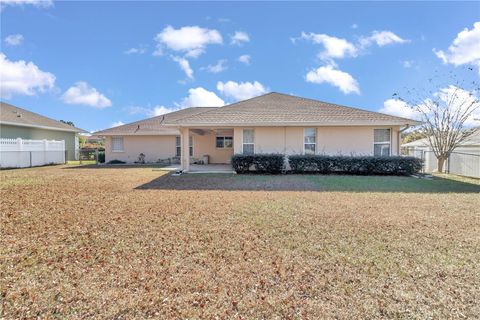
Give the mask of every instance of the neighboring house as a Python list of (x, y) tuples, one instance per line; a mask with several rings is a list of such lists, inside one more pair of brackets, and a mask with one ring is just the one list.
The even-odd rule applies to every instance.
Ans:
[[(460, 144), (453, 152), (461, 153), (465, 153), (480, 154), (480, 128), (478, 128), (477, 131)], [(402, 147), (405, 151), (405, 153), (411, 155), (415, 153), (420, 151), (424, 151), (433, 152), (432, 147), (431, 149), (429, 141), (426, 137), (422, 139), (419, 139), (408, 143), (402, 144)]]
[[(456, 148), (453, 151), (447, 161), (444, 168), (447, 172), (460, 175), (480, 178), (480, 127), (478, 130), (464, 141)], [(438, 167), (437, 159), (431, 147), (428, 139), (426, 138), (413, 141), (408, 143), (402, 144), (403, 153), (408, 155), (417, 157), (424, 160), (424, 172), (433, 172), (438, 171), (437, 165)]]
[(145, 154), (145, 162), (155, 162), (159, 160), (176, 157), (180, 159), (182, 169), (188, 172), (191, 161), (202, 160), (206, 154), (209, 158), (209, 163), (230, 163), (231, 155), (239, 153), (248, 154), (259, 153), (308, 154), (379, 155), (383, 156), (398, 155), (400, 151), (400, 131), (402, 127), (420, 124), (417, 121), (329, 103), (277, 93), (271, 93), (221, 107), (199, 107), (183, 109), (160, 116), (96, 132), (95, 135), (105, 136), (106, 162), (116, 159), (128, 162), (135, 162), (141, 153)]
[(32, 112), (0, 101), (0, 138), (5, 138), (14, 139), (19, 138), (33, 140), (65, 140), (66, 160), (75, 160), (78, 155), (79, 146), (78, 139), (78, 133), (86, 133), (86, 131)]

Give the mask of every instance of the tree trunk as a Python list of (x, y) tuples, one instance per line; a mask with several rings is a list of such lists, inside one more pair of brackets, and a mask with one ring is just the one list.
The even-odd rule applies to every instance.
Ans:
[(437, 170), (439, 173), (443, 173), (443, 168), (446, 158), (442, 156), (441, 156), (437, 158)]

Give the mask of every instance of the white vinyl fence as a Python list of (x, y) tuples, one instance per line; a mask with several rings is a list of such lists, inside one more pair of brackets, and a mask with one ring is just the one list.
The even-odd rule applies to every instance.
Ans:
[[(444, 165), (444, 171), (448, 173), (465, 176), (472, 177), (480, 178), (480, 154), (463, 152), (452, 152), (447, 160)], [(408, 155), (420, 158), (424, 160), (424, 165), (423, 172), (429, 173), (437, 171), (437, 159), (433, 151), (421, 150), (411, 150)]]
[(0, 168), (19, 168), (45, 165), (50, 164), (61, 164), (65, 163), (65, 141), (45, 140), (25, 140), (20, 138), (12, 139), (0, 138)]

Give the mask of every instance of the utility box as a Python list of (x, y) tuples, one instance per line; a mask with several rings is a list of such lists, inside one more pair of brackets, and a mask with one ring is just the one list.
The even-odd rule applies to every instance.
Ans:
[(203, 164), (207, 164), (205, 165), (209, 164), (209, 155), (203, 155)]

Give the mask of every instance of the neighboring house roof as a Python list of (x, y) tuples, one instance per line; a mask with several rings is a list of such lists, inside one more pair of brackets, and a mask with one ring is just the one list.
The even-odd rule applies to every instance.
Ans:
[(221, 107), (180, 119), (166, 121), (165, 124), (186, 126), (288, 126), (319, 125), (323, 126), (346, 125), (417, 125), (421, 123), (413, 120), (355, 108), (304, 98), (272, 92), (267, 94)]
[(86, 131), (82, 129), (74, 127), (56, 120), (52, 119), (30, 111), (8, 104), (9, 103), (0, 102), (0, 124), (16, 126), (39, 128), (49, 130), (85, 133)]
[[(479, 127), (475, 133), (474, 133), (459, 145), (460, 147), (473, 146), (480, 146), (480, 129)], [(400, 145), (403, 147), (429, 147), (429, 142), (427, 138), (422, 138), (424, 139), (420, 139), (407, 143)]]
[(96, 132), (94, 134), (98, 136), (123, 135), (179, 135), (180, 133), (177, 127), (165, 126), (165, 121), (173, 122), (188, 116), (193, 116), (217, 108), (215, 107), (193, 107), (175, 111), (170, 113), (142, 120)]

